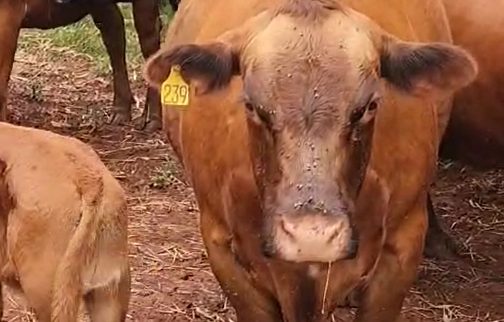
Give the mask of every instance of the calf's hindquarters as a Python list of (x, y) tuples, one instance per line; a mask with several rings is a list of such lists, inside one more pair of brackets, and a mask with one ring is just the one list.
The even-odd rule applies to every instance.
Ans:
[(2, 244), (6, 247), (2, 278), (4, 282), (14, 281), (11, 286), (20, 287), (40, 321), (76, 322), (79, 304), (84, 299), (93, 321), (123, 321), (128, 307), (130, 283), (127, 249), (127, 217), (124, 191), (92, 150), (80, 141), (44, 131), (19, 127), (0, 123), (0, 159), (8, 166), (2, 177), (4, 189), (12, 201), (3, 217), (2, 228), (6, 232)]

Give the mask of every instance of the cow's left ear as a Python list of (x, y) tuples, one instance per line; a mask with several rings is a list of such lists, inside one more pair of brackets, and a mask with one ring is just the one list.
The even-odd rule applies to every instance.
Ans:
[(160, 50), (148, 60), (144, 68), (144, 77), (150, 85), (156, 88), (160, 88), (162, 83), (167, 79), (170, 73), (172, 66), (176, 65), (180, 66), (181, 74), (184, 79), (190, 83), (197, 81), (204, 87), (204, 92), (215, 90), (227, 85), (233, 76), (239, 73), (239, 57), (229, 44), (222, 42), (215, 42), (201, 45), (193, 44), (180, 45), (173, 48)]
[(381, 75), (396, 87), (410, 94), (418, 96), (433, 96), (438, 97), (451, 95), (455, 91), (470, 84), (475, 78), (478, 72), (478, 67), (474, 58), (465, 50), (460, 47), (444, 43), (418, 43), (406, 42), (389, 37), (383, 42), (381, 56)]

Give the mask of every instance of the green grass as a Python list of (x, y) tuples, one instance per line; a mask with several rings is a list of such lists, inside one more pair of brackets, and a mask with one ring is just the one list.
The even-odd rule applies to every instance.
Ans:
[[(67, 49), (79, 54), (86, 56), (95, 63), (96, 71), (99, 75), (105, 75), (110, 73), (111, 69), (108, 56), (102, 41), (99, 30), (95, 27), (90, 15), (80, 21), (72, 25), (44, 31), (33, 29), (29, 30), (25, 29), (21, 34), (19, 44), (19, 48), (28, 50), (35, 48)], [(129, 70), (138, 70), (143, 62), (143, 58), (141, 54), (137, 35), (134, 26), (132, 11), (130, 4), (121, 4), (120, 8), (123, 14), (126, 28), (126, 56)], [(161, 13), (164, 31), (170, 20), (173, 14), (169, 5), (163, 3)]]
[(153, 173), (150, 178), (150, 187), (157, 189), (164, 189), (170, 187), (176, 189), (180, 188), (180, 186), (185, 186), (184, 180), (179, 179), (184, 176), (180, 172), (179, 164), (177, 160), (172, 157), (167, 157), (164, 161), (160, 166), (155, 168)]

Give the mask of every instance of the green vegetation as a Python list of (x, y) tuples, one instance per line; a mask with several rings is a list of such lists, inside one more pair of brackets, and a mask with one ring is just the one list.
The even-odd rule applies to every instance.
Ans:
[[(38, 48), (48, 48), (55, 49), (55, 54), (60, 50), (70, 50), (78, 54), (84, 55), (96, 63), (96, 72), (101, 75), (107, 74), (111, 72), (108, 56), (102, 41), (99, 30), (95, 26), (89, 15), (77, 23), (69, 26), (44, 31), (31, 29), (32, 30), (24, 29), (21, 35), (19, 45), (20, 49)], [(126, 52), (129, 70), (137, 70), (143, 62), (143, 58), (141, 54), (137, 35), (134, 26), (131, 4), (120, 4), (120, 8), (123, 14), (126, 28), (126, 37), (127, 43)], [(167, 0), (164, 0), (162, 5), (161, 16), (165, 29), (173, 14)]]
[(174, 159), (167, 158), (160, 167), (155, 168), (154, 173), (150, 179), (150, 187), (158, 189), (164, 189), (168, 188), (177, 189), (186, 184), (178, 177), (181, 177), (181, 174), (177, 172), (178, 162)]

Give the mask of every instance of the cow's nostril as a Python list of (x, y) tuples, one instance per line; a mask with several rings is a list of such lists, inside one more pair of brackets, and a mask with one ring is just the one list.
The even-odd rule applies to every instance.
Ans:
[(274, 247), (271, 242), (272, 241), (267, 240), (263, 240), (261, 244), (261, 250), (263, 255), (267, 258), (271, 258), (274, 256), (275, 252)]
[(339, 236), (340, 232), (339, 230), (335, 229), (330, 236), (331, 237), (327, 240), (327, 244), (329, 244), (333, 242), (335, 238), (336, 239)]
[(329, 239), (328, 239), (327, 243), (330, 243), (334, 241), (342, 232), (344, 224), (342, 221), (338, 221), (340, 222), (335, 223), (330, 229)]
[(296, 228), (296, 225), (294, 224), (289, 223), (282, 219), (280, 222), (281, 229), (292, 239), (295, 239), (295, 237), (293, 233)]
[(348, 254), (347, 259), (352, 259), (356, 257), (357, 255), (359, 243), (357, 239), (351, 239), (348, 245)]

